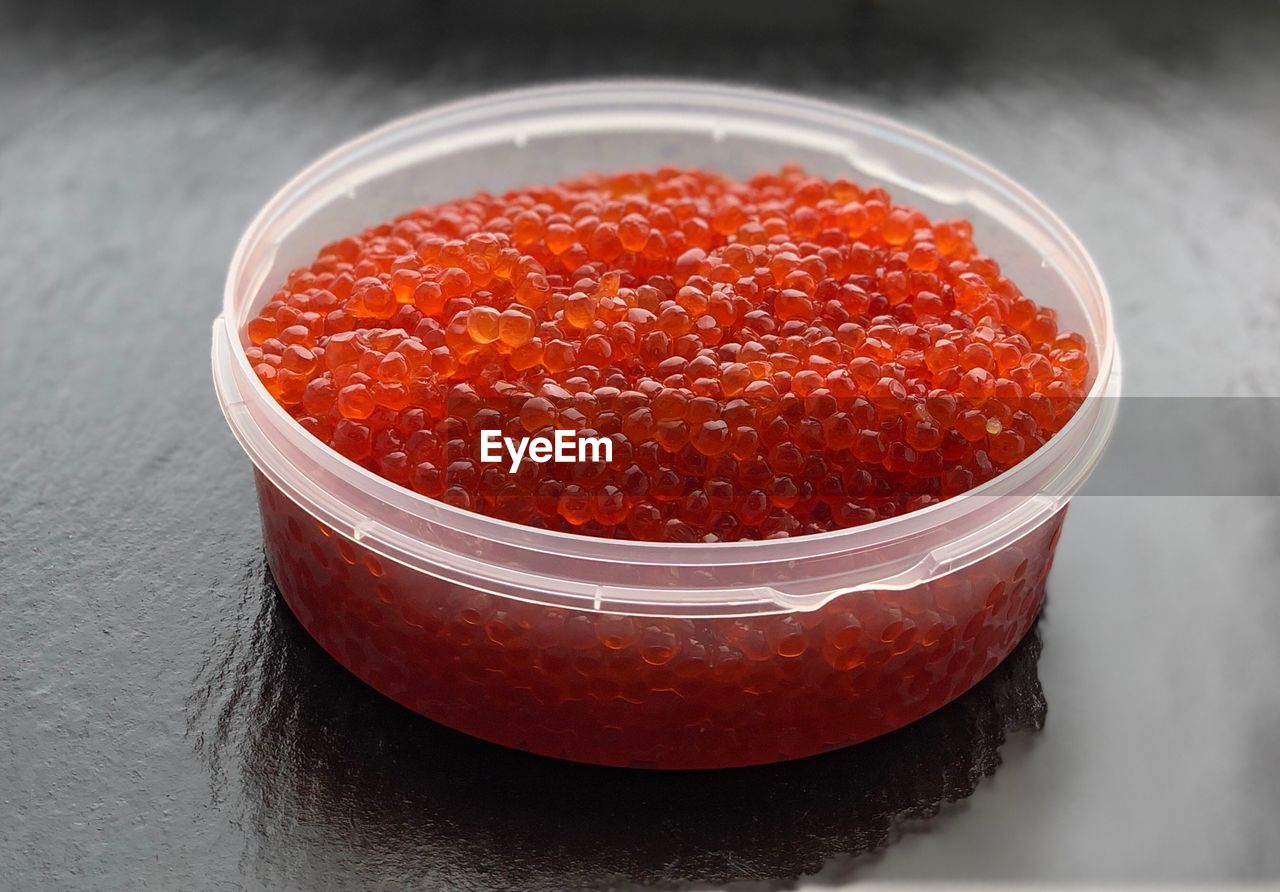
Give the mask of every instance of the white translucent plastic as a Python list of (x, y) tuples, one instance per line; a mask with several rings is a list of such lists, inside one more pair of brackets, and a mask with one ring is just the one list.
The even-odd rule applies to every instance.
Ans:
[[(813, 609), (844, 592), (911, 588), (981, 560), (1045, 522), (1065, 505), (1097, 463), (1113, 428), (1120, 386), (1120, 365), (1107, 293), (1093, 262), (1065, 225), (1041, 203), (1003, 175), (943, 142), (879, 116), (792, 95), (699, 83), (668, 81), (599, 81), (508, 92), (443, 106), (389, 124), (337, 149), (304, 170), (271, 199), (243, 235), (227, 276), (223, 313), (213, 325), (213, 361), (216, 390), (232, 430), (262, 475), (319, 520), (386, 558), (463, 586), (523, 601), (645, 615), (724, 616)], [(321, 245), (425, 203), (598, 171), (677, 165), (700, 167), (742, 176), (797, 161), (815, 174), (883, 185), (899, 200), (934, 216), (965, 217), (974, 222), (975, 240), (1032, 299), (1058, 310), (1062, 326), (1086, 335), (1094, 377), (1089, 399), (1060, 433), (1028, 459), (983, 486), (925, 509), (857, 528), (789, 539), (732, 543), (678, 544), (620, 541), (535, 529), (454, 508), (380, 478), (331, 450), (300, 427), (268, 394), (245, 360), (243, 327), (295, 267), (309, 262)]]

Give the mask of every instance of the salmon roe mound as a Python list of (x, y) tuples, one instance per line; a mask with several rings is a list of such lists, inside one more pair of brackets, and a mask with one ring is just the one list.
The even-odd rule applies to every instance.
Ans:
[[(1039, 449), (1072, 416), (1083, 400), (1090, 369), (1082, 335), (1059, 331), (1055, 312), (1028, 299), (975, 244), (966, 220), (933, 221), (877, 188), (817, 177), (790, 166), (742, 181), (704, 170), (665, 169), (598, 175), (423, 207), (322, 248), (313, 264), (298, 270), (247, 325), (247, 358), (270, 393), (302, 426), (338, 452), (386, 479), (455, 506), (531, 526), (620, 539), (685, 542), (779, 538), (853, 527), (928, 506), (985, 482)], [(557, 428), (613, 440), (613, 460), (575, 463), (481, 462), (481, 431), (495, 429), (512, 438), (551, 436)]]

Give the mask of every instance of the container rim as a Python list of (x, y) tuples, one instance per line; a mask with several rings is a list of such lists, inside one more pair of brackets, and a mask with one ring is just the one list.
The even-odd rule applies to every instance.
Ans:
[[(226, 277), (222, 311), (214, 330), (214, 373), (220, 403), (232, 429), (260, 471), (277, 482), (282, 456), (261, 448), (262, 437), (286, 436), (305, 459), (338, 473), (372, 501), (393, 505), (439, 526), (495, 542), (519, 539), (518, 547), (626, 565), (714, 566), (722, 563), (792, 561), (839, 552), (861, 552), (953, 523), (989, 497), (1006, 498), (1001, 515), (1032, 511), (1039, 518), (1062, 506), (1093, 469), (1112, 431), (1120, 382), (1120, 363), (1109, 296), (1094, 262), (1069, 228), (1030, 192), (985, 163), (939, 139), (878, 114), (778, 91), (689, 80), (610, 79), (552, 84), (491, 93), (443, 104), (387, 123), (328, 152), (291, 179), (260, 210), (239, 241)], [(776, 129), (779, 143), (836, 148), (843, 137), (846, 152), (857, 154), (856, 133), (866, 132), (961, 172), (1026, 215), (1072, 269), (1060, 270), (1075, 293), (1090, 292), (1090, 319), (1097, 341), (1093, 384), (1080, 410), (1047, 444), (1015, 466), (971, 491), (919, 510), (858, 527), (785, 539), (721, 543), (672, 543), (605, 539), (530, 527), (447, 505), (395, 484), (352, 462), (307, 433), (268, 393), (249, 366), (240, 330), (249, 308), (244, 286), (259, 248), (287, 221), (298, 222), (323, 204), (317, 192), (328, 184), (330, 194), (354, 163), (368, 164), (370, 156), (411, 139), (416, 146), (479, 128), (496, 128), (519, 145), (539, 119), (585, 111), (652, 129), (658, 124), (708, 132), (742, 123)], [(363, 513), (327, 503), (329, 517), (348, 520), (360, 539)], [(1078, 456), (1061, 454), (1066, 444), (1076, 444)], [(377, 523), (364, 523), (376, 540)], [(1057, 485), (1045, 488), (1046, 473)], [(254, 412), (237, 411), (252, 402)]]

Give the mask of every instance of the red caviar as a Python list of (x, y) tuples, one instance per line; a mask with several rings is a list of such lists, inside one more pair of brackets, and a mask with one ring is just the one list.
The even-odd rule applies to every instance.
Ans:
[[(975, 245), (966, 220), (932, 222), (917, 210), (894, 204), (884, 190), (810, 176), (790, 167), (741, 181), (705, 171), (666, 169), (597, 176), (424, 207), (324, 247), (310, 266), (296, 270), (247, 327), (248, 356), (264, 386), (309, 431), (352, 460), (423, 495), (520, 523), (599, 536), (672, 541), (710, 541), (781, 537), (855, 526), (928, 505), (981, 484), (1039, 448), (1079, 407), (1089, 370), (1083, 338), (1059, 331), (1054, 311), (1031, 302)], [(507, 465), (480, 462), (480, 430), (499, 430), (507, 437), (546, 436), (558, 427), (614, 440), (612, 462)]]
[[(1082, 336), (1059, 331), (1054, 312), (1029, 300), (975, 244), (965, 220), (932, 221), (884, 192), (787, 168), (741, 181), (707, 171), (667, 169), (595, 176), (427, 206), (324, 247), (310, 267), (299, 268), (247, 326), (248, 358), (266, 388), (305, 428), (348, 458), (394, 482), (453, 505), (533, 526), (607, 537), (688, 542), (783, 537), (855, 526), (923, 507), (968, 490), (1027, 457), (1057, 432), (1082, 401), (1090, 369)], [(558, 428), (614, 440), (612, 462), (495, 464), (480, 462), (480, 431), (490, 429), (512, 438), (546, 436)]]
[[(668, 169), (598, 176), (427, 206), (324, 247), (311, 265), (297, 270), (246, 327), (248, 359), (270, 394), (316, 437), (369, 470), (433, 499), (531, 526), (625, 539), (684, 542), (775, 538), (857, 526), (953, 497), (991, 478), (1041, 447), (1079, 408), (1090, 374), (1084, 338), (1059, 331), (1054, 312), (1031, 301), (977, 247), (965, 220), (933, 221), (875, 189), (786, 169), (740, 181), (710, 172)], [(261, 474), (258, 481), (269, 563), (284, 597), (309, 632), (349, 670), (408, 708), (467, 733), (534, 752), (605, 764), (697, 769), (768, 762), (856, 743), (906, 724), (951, 700), (989, 672), (1025, 634), (1039, 610), (1063, 514), (1058, 513), (991, 555), (908, 589), (845, 592), (812, 610), (715, 617), (630, 615), (497, 596), (415, 570), (327, 527)], [(612, 460), (518, 465), (482, 462), (483, 431), (534, 439), (565, 429), (613, 440)]]

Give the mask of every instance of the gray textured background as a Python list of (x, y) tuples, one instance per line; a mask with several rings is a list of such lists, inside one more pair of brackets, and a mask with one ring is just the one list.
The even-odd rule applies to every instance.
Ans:
[[(1095, 255), (1115, 299), (1130, 394), (1280, 398), (1280, 8), (1273, 4), (944, 3), (814, 4), (648, 2), (642, 6), (492, 1), (484, 4), (10, 3), (0, 5), (0, 640), (0, 888), (584, 888), (752, 877), (766, 889), (819, 869), (818, 885), (856, 878), (1204, 882), (1280, 878), (1280, 601), (1280, 500), (1273, 496), (1275, 429), (1249, 432), (1256, 462), (1218, 496), (1085, 496), (1072, 506), (1039, 635), (983, 688), (912, 729), (847, 753), (761, 771), (671, 777), (564, 767), (473, 743), (407, 714), (351, 681), (311, 644), (279, 605), (263, 569), (248, 465), (225, 429), (212, 396), (206, 353), (225, 268), (238, 233), (274, 189), (315, 155), (389, 117), (490, 87), (593, 74), (693, 75), (774, 85), (870, 107), (930, 130), (1003, 168), (1056, 208)], [(1166, 451), (1212, 458), (1224, 434), (1194, 423), (1170, 431)], [(1109, 453), (1103, 473), (1123, 482), (1148, 464), (1140, 448)]]

